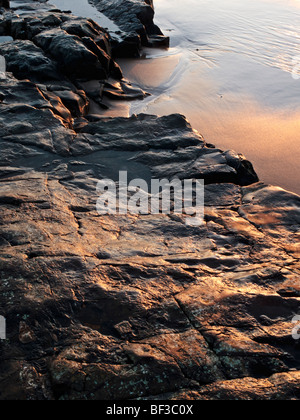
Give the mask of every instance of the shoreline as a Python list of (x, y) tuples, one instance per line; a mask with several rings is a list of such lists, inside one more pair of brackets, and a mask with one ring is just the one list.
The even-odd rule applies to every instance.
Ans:
[[(189, 399), (193, 400), (294, 399), (300, 392), (300, 350), (294, 323), (300, 307), (299, 227), (300, 215), (300, 196), (259, 181), (251, 163), (243, 156), (231, 151), (224, 151), (208, 143), (192, 127), (185, 117), (177, 113), (161, 117), (143, 114), (112, 118), (104, 117), (108, 99), (145, 99), (148, 93), (124, 80), (122, 70), (116, 62), (117, 56), (132, 55), (142, 43), (153, 44), (153, 22), (146, 17), (153, 16), (148, 3), (144, 29), (136, 20), (138, 3), (127, 0), (129, 29), (123, 21), (121, 46), (95, 22), (28, 0), (20, 16), (1, 8), (0, 35), (13, 36), (14, 42), (0, 44), (0, 54), (6, 57), (7, 71), (0, 79), (0, 314), (6, 322), (5, 340), (0, 337), (0, 400), (114, 400)], [(120, 170), (129, 172), (129, 179), (205, 179), (205, 222), (199, 226), (188, 226), (186, 214), (99, 214), (96, 209), (98, 180), (116, 177)], [(133, 26), (141, 33), (129, 36)], [(144, 1), (140, 0), (141, 11), (146, 7)]]

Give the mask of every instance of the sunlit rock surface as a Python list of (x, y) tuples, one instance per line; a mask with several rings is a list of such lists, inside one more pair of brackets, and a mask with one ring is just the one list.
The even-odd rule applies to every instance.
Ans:
[[(125, 118), (103, 118), (89, 113), (90, 93), (77, 73), (72, 75), (50, 51), (27, 38), (0, 45), (0, 50), (14, 57), (22, 52), (24, 47), (39, 48), (42, 65), (55, 65), (63, 79), (40, 80), (37, 72), (24, 65), (27, 81), (13, 68), (0, 83), (0, 313), (7, 321), (7, 341), (0, 341), (0, 399), (167, 399), (300, 399), (299, 378), (300, 361), (299, 342), (292, 337), (293, 317), (299, 313), (299, 241), (300, 197), (259, 181), (252, 166), (244, 157), (232, 151), (222, 151), (206, 143), (180, 114), (163, 117), (142, 115)], [(118, 170), (127, 170), (130, 178), (191, 178), (206, 179), (205, 223), (198, 227), (187, 226), (185, 215), (129, 215), (101, 216), (96, 212), (97, 180), (105, 178), (118, 179)], [(54, 34), (47, 28), (39, 39), (52, 44)], [(68, 27), (75, 25), (78, 34), (78, 20), (68, 14)], [(81, 21), (79, 27), (84, 30), (94, 23)]]

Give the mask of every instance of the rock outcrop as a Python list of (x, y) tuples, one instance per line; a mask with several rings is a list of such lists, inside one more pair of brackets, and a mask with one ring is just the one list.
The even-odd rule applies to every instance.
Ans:
[[(106, 118), (89, 113), (89, 102), (93, 100), (85, 82), (102, 68), (105, 78), (113, 60), (109, 52), (109, 37), (91, 21), (78, 19), (69, 14), (48, 11), (34, 16), (38, 24), (32, 25), (32, 17), (10, 16), (11, 28), (15, 27), (14, 42), (0, 45), (0, 53), (6, 55), (9, 72), (0, 82), (0, 313), (7, 320), (7, 340), (0, 340), (0, 399), (66, 400), (83, 399), (300, 399), (300, 362), (299, 342), (292, 337), (293, 317), (299, 313), (300, 286), (299, 243), (300, 197), (276, 187), (259, 182), (251, 163), (233, 151), (222, 151), (206, 142), (181, 115), (158, 116), (140, 115), (129, 118)], [(99, 215), (96, 209), (98, 180), (105, 178), (117, 180), (119, 170), (127, 170), (129, 179), (194, 178), (205, 179), (205, 220), (201, 226), (187, 226), (185, 214), (158, 214)], [(89, 75), (80, 66), (73, 69), (71, 63), (81, 51), (86, 58), (94, 53)], [(119, 90), (103, 79), (102, 88)], [(74, 50), (66, 51), (61, 36)], [(36, 58), (37, 66), (30, 66), (27, 61)], [(25, 66), (13, 65), (19, 59)], [(28, 47), (32, 53), (24, 57)], [(57, 29), (49, 28), (50, 21)]]
[[(124, 100), (142, 99), (148, 94), (138, 88), (132, 87), (129, 82), (123, 79), (122, 71), (112, 56), (112, 46), (110, 34), (91, 20), (75, 17), (70, 14), (61, 12), (57, 10), (40, 11), (42, 12), (16, 14), (9, 12), (4, 13), (0, 19), (0, 34), (7, 36), (11, 36), (15, 41), (0, 44), (0, 54), (6, 58), (7, 72), (11, 72), (19, 79), (27, 79), (38, 84), (44, 84), (44, 90), (56, 93), (64, 104), (74, 100), (73, 94), (81, 96), (82, 83), (86, 82), (95, 81), (91, 88), (84, 88), (88, 94), (87, 101), (91, 100), (99, 106), (106, 108), (105, 97)], [(77, 105), (75, 115), (78, 116)]]
[(169, 37), (165, 36), (160, 29), (154, 22), (154, 6), (152, 0), (91, 0), (91, 3), (95, 5), (101, 12), (107, 16), (117, 24), (121, 30), (120, 34), (122, 41), (117, 43), (114, 47), (114, 54), (120, 57), (127, 56), (135, 56), (139, 55), (139, 50), (141, 45), (145, 46), (168, 47), (169, 45)]

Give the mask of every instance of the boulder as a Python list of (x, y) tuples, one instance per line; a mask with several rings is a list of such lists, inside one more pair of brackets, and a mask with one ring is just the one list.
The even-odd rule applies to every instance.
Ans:
[(8, 42), (0, 45), (0, 54), (5, 57), (7, 66), (7, 71), (12, 72), (18, 79), (30, 79), (38, 83), (53, 80), (60, 80), (64, 78), (58, 67), (57, 63), (47, 57), (42, 49), (35, 45), (32, 41), (26, 40), (19, 40), (12, 42)]
[(58, 62), (62, 72), (72, 78), (95, 79), (105, 79), (108, 75), (106, 70), (102, 66), (97, 56), (85, 46), (79, 37), (67, 34), (65, 31), (56, 29), (42, 32), (33, 38), (35, 43)]

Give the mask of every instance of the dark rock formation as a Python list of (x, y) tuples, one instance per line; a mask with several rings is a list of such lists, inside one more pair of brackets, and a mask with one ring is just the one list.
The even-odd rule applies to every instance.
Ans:
[[(2, 21), (2, 27), (7, 22), (10, 30), (7, 34), (16, 39), (26, 40), (25, 43), (3, 44), (0, 53), (6, 57), (8, 64), (8, 70), (13, 72), (18, 77), (30, 77), (30, 67), (34, 71), (39, 72), (47, 77), (49, 72), (55, 70), (53, 79), (56, 80), (57, 68), (65, 75), (73, 79), (83, 78), (88, 80), (95, 79), (106, 79), (110, 74), (110, 69), (114, 67), (111, 63), (109, 35), (100, 27), (91, 21), (75, 18), (70, 15), (59, 13), (46, 12), (40, 16), (12, 17)], [(21, 67), (20, 72), (16, 71), (17, 67)]]
[[(103, 399), (299, 399), (300, 342), (292, 338), (292, 319), (299, 311), (299, 246), (300, 198), (296, 195), (258, 181), (252, 166), (243, 156), (207, 145), (202, 137), (195, 133), (182, 115), (161, 116), (140, 115), (129, 118), (106, 118), (88, 113), (90, 100), (104, 91), (130, 90), (130, 86), (102, 80), (97, 89), (88, 87), (77, 54), (83, 54), (92, 65), (92, 71), (108, 70), (98, 56), (98, 47), (104, 59), (110, 56), (109, 39), (93, 22), (80, 20), (59, 12), (47, 12), (31, 17), (15, 17), (11, 14), (2, 19), (3, 29), (7, 20), (20, 22), (14, 26), (15, 42), (0, 45), (0, 52), (6, 56), (10, 73), (0, 80), (0, 314), (7, 320), (7, 340), (0, 340), (0, 400)], [(99, 215), (96, 210), (98, 180), (108, 177), (117, 180), (119, 169), (128, 171), (129, 180), (138, 177), (150, 182), (151, 178), (202, 178), (206, 180), (205, 220), (202, 226), (187, 226), (185, 215)], [(66, 51), (63, 38), (74, 51)], [(71, 69), (77, 59), (78, 67)]]
[(7, 65), (7, 70), (13, 73), (18, 79), (25, 79), (29, 78), (33, 81), (40, 82), (55, 80), (60, 81), (63, 77), (58, 68), (58, 64), (46, 56), (42, 49), (36, 46), (32, 41), (26, 40), (18, 40), (18, 41), (0, 44), (0, 54), (5, 57)]
[[(89, 93), (92, 100), (101, 106), (106, 106), (103, 99), (103, 95), (115, 99), (128, 100), (144, 98), (147, 94), (139, 88), (132, 87), (123, 77), (121, 69), (111, 56), (111, 40), (109, 34), (93, 21), (75, 17), (71, 15), (57, 11), (46, 11), (41, 13), (16, 15), (10, 13), (2, 15), (0, 22), (0, 28), (2, 35), (8, 35), (13, 37), (14, 41), (0, 44), (0, 54), (5, 57), (8, 71), (13, 73), (19, 79), (29, 79), (34, 82), (46, 84), (45, 90), (55, 91), (65, 105), (70, 103), (70, 96), (74, 100), (74, 93), (84, 107), (87, 107), (78, 96), (78, 90), (82, 91), (81, 82), (96, 80), (104, 86)], [(78, 105), (73, 103), (71, 111), (73, 116), (79, 116)], [(107, 83), (108, 77), (116, 80), (119, 84)], [(58, 82), (56, 87), (52, 86), (54, 81)]]
[(160, 29), (155, 25), (153, 20), (154, 16), (154, 8), (152, 0), (91, 0), (92, 3), (104, 14), (117, 23), (117, 24), (123, 32), (122, 34), (122, 42), (118, 42), (114, 47), (114, 54), (119, 57), (130, 56), (135, 56), (139, 54), (140, 45), (149, 46), (154, 46), (169, 47), (169, 37), (164, 36)]

